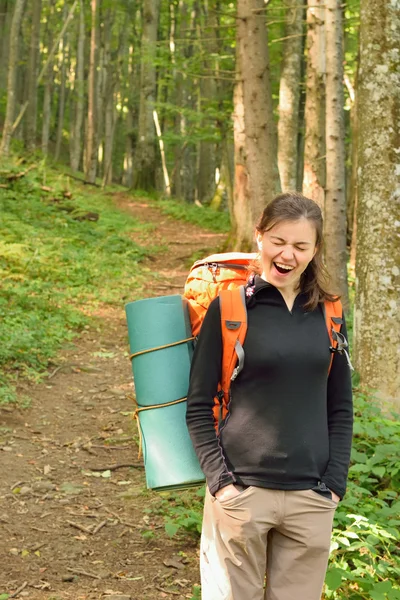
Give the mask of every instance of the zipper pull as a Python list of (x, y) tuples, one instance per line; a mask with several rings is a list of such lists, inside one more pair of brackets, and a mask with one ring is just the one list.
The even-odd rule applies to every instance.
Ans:
[(211, 270), (212, 275), (214, 283), (216, 283), (216, 277), (218, 269), (218, 265), (216, 263), (212, 263), (209, 267)]

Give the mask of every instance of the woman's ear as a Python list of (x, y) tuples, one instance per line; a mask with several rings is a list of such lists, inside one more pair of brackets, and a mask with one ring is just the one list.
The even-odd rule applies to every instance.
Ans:
[(259, 252), (260, 251), (262, 250), (262, 234), (258, 232), (256, 232), (256, 240)]

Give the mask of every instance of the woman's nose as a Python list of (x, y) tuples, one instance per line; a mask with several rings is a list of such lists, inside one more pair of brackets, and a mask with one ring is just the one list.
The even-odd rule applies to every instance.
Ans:
[(286, 260), (290, 260), (293, 259), (294, 254), (293, 252), (293, 248), (290, 246), (285, 246), (282, 250), (281, 254), (282, 258)]

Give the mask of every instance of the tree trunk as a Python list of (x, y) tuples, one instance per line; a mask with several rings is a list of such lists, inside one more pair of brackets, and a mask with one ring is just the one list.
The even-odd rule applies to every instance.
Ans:
[(308, 0), (307, 17), (307, 58), (306, 81), (305, 126), (304, 157), (303, 194), (315, 201), (324, 209), (325, 199), (325, 84), (326, 63), (325, 42), (325, 13), (324, 0)]
[[(43, 154), (47, 155), (50, 135), (52, 96), (54, 60), (51, 59), (46, 70), (45, 79), (42, 118), (42, 141), (41, 146)], [(54, 0), (51, 0), (46, 29), (47, 45), (48, 52), (46, 53), (49, 54), (53, 45), (53, 27), (54, 5)]]
[[(210, 105), (215, 105), (218, 99), (219, 93), (218, 81), (212, 77), (212, 73), (217, 73), (218, 69), (217, 58), (219, 53), (218, 32), (218, 21), (216, 17), (215, 7), (209, 2), (205, 2), (203, 8), (205, 13), (204, 18), (204, 28), (203, 32), (200, 36), (199, 43), (203, 46), (201, 38), (203, 37), (207, 39), (206, 45), (202, 50), (204, 56), (206, 57), (203, 64), (206, 76), (200, 80), (199, 90), (200, 94), (200, 112), (207, 120), (207, 113)], [(198, 168), (197, 181), (197, 197), (200, 202), (209, 204), (213, 198), (216, 190), (216, 173), (218, 148), (216, 141), (201, 140), (199, 146)], [(217, 129), (217, 125), (214, 121), (213, 129)], [(206, 127), (211, 127), (207, 122)]]
[[(350, 116), (351, 148), (350, 146), (350, 179), (347, 196), (347, 230), (348, 246), (350, 246), (350, 266), (354, 274), (356, 255), (357, 224), (356, 220), (357, 206), (358, 184), (358, 131), (358, 110), (357, 106), (358, 98), (358, 68), (357, 68), (354, 85), (355, 91), (354, 100), (351, 107)], [(359, 64), (359, 55), (357, 63)]]
[[(66, 84), (67, 62), (68, 51), (67, 48), (67, 35), (65, 34), (61, 41), (61, 45), (62, 49), (61, 54), (61, 65), (59, 65), (60, 77), (60, 84), (58, 100), (57, 132), (56, 136), (55, 157), (56, 162), (59, 158), (63, 136), (63, 131), (65, 107)], [(64, 20), (65, 21), (67, 14), (67, 9), (64, 4)]]
[(246, 141), (244, 111), (243, 84), (240, 73), (237, 66), (236, 71), (238, 79), (234, 92), (234, 111), (233, 115), (234, 127), (234, 191), (231, 218), (233, 222), (233, 226), (230, 237), (229, 245), (233, 250), (244, 251), (251, 250), (254, 242), (254, 224), (251, 207), (251, 201), (249, 177), (246, 156)]
[(260, 216), (263, 209), (279, 190), (279, 176), (276, 163), (269, 66), (268, 38), (265, 20), (262, 16), (266, 13), (264, 0), (238, 0), (237, 11), (236, 69), (238, 79), (234, 95), (235, 163), (235, 183), (234, 206), (235, 234), (234, 244), (236, 250), (249, 250), (254, 244), (254, 225)]
[(85, 39), (85, 17), (83, 1), (80, 0), (79, 29), (78, 38), (75, 83), (75, 91), (76, 101), (74, 115), (74, 121), (71, 125), (72, 133), (71, 158), (70, 159), (72, 171), (78, 171), (80, 166), (82, 150), (82, 130), (84, 118), (85, 82), (84, 75), (85, 57), (84, 53)]
[(104, 167), (104, 140), (105, 120), (104, 108), (106, 101), (106, 91), (107, 77), (105, 65), (106, 55), (103, 40), (101, 40), (101, 34), (104, 34), (104, 27), (100, 33), (97, 75), (97, 89), (96, 93), (97, 101), (97, 125), (96, 132), (97, 162), (97, 176), (102, 178)]
[(400, 113), (400, 71), (399, 66), (400, 28), (394, 24), (400, 24), (400, 4), (391, 0), (370, 0), (361, 2), (360, 27), (360, 64), (358, 86), (358, 114), (359, 132), (358, 171), (359, 181), (358, 185), (356, 287), (354, 330), (354, 342), (355, 360), (363, 386), (377, 390), (378, 397), (389, 400), (400, 410), (400, 362), (399, 358), (400, 338), (400, 248), (398, 231), (400, 222), (399, 188), (400, 156), (396, 150), (399, 145), (398, 130), (398, 117)]
[(112, 182), (113, 171), (112, 170), (112, 160), (113, 152), (114, 136), (116, 121), (116, 117), (114, 105), (114, 85), (106, 101), (105, 118), (104, 152), (104, 162), (103, 185), (110, 185)]
[(30, 49), (27, 70), (27, 90), (29, 102), (26, 113), (25, 132), (25, 147), (29, 150), (33, 150), (36, 145), (36, 132), (37, 110), (37, 74), (40, 55), (39, 47), (40, 39), (40, 30), (41, 10), (42, 0), (32, 0), (32, 23)]
[(141, 51), (140, 98), (138, 132), (138, 137), (134, 161), (134, 187), (147, 190), (154, 189), (156, 184), (155, 178), (156, 170), (156, 137), (153, 119), (153, 113), (156, 94), (156, 70), (155, 65), (156, 47), (160, 7), (160, 0), (143, 0)]
[(7, 83), (7, 70), (9, 53), (10, 35), (12, 16), (12, 9), (10, 0), (2, 0), (0, 3), (0, 11), (2, 15), (0, 23), (0, 29), (1, 35), (0, 40), (0, 91), (5, 90)]
[(16, 94), (17, 74), (20, 28), (24, 10), (25, 0), (16, 0), (14, 12), (11, 25), (10, 37), (9, 58), (7, 86), (7, 101), (6, 114), (3, 129), (3, 133), (0, 148), (0, 156), (8, 156), (13, 130), (13, 122), (16, 105)]
[(341, 4), (339, 0), (326, 0), (326, 168), (325, 225), (325, 262), (331, 278), (332, 291), (341, 295), (344, 306), (348, 306), (346, 227), (345, 161), (344, 99), (343, 86), (343, 34)]
[(102, 107), (99, 107), (99, 118), (104, 118), (103, 163), (103, 185), (111, 184), (112, 178), (112, 153), (114, 133), (114, 94), (117, 74), (114, 75), (115, 66), (112, 62), (111, 57), (111, 11), (107, 9), (104, 19), (104, 51), (103, 80), (103, 87), (102, 94), (104, 111), (100, 112)]
[(134, 145), (133, 141), (134, 135), (134, 118), (133, 114), (134, 106), (133, 100), (134, 94), (134, 84), (135, 80), (134, 75), (134, 46), (130, 43), (128, 53), (127, 82), (127, 99), (126, 130), (125, 152), (124, 163), (123, 184), (129, 188), (131, 188), (133, 184), (133, 151)]
[(95, 183), (97, 168), (97, 155), (98, 151), (97, 140), (97, 128), (98, 124), (97, 119), (97, 74), (98, 52), (98, 22), (99, 0), (91, 0), (91, 10), (92, 14), (91, 31), (90, 56), (88, 91), (88, 106), (87, 129), (86, 152), (85, 179), (90, 183)]
[[(182, 143), (175, 143), (174, 148), (174, 165), (171, 178), (173, 196), (180, 199), (184, 198), (184, 192), (182, 172), (183, 166), (184, 144), (182, 140)], [(181, 38), (185, 36), (184, 31), (188, 24), (188, 18), (189, 8), (185, 0), (179, 0), (179, 3), (176, 17), (175, 32), (177, 39)], [(173, 65), (173, 72), (175, 84), (174, 91), (174, 103), (178, 106), (183, 107), (184, 87), (183, 74), (179, 68), (177, 71)], [(177, 111), (174, 117), (174, 133), (177, 139), (183, 134), (185, 125), (185, 118), (183, 113)], [(170, 11), (174, 11), (173, 4)], [(175, 43), (173, 43), (173, 48), (175, 51)], [(186, 46), (183, 52), (187, 52)]]
[(278, 162), (282, 191), (297, 190), (298, 139), (299, 123), (299, 107), (301, 76), (303, 13), (303, 0), (284, 0), (286, 11), (285, 44), (284, 44), (279, 96), (278, 147)]

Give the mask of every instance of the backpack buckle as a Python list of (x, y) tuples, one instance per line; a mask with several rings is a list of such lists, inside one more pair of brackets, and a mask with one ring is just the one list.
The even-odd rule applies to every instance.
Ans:
[(349, 355), (347, 351), (348, 346), (348, 342), (343, 334), (332, 329), (332, 336), (333, 340), (337, 343), (337, 347), (330, 347), (330, 351), (334, 353), (336, 352), (343, 355), (344, 353), (348, 365), (351, 370), (355, 370), (351, 362)]

